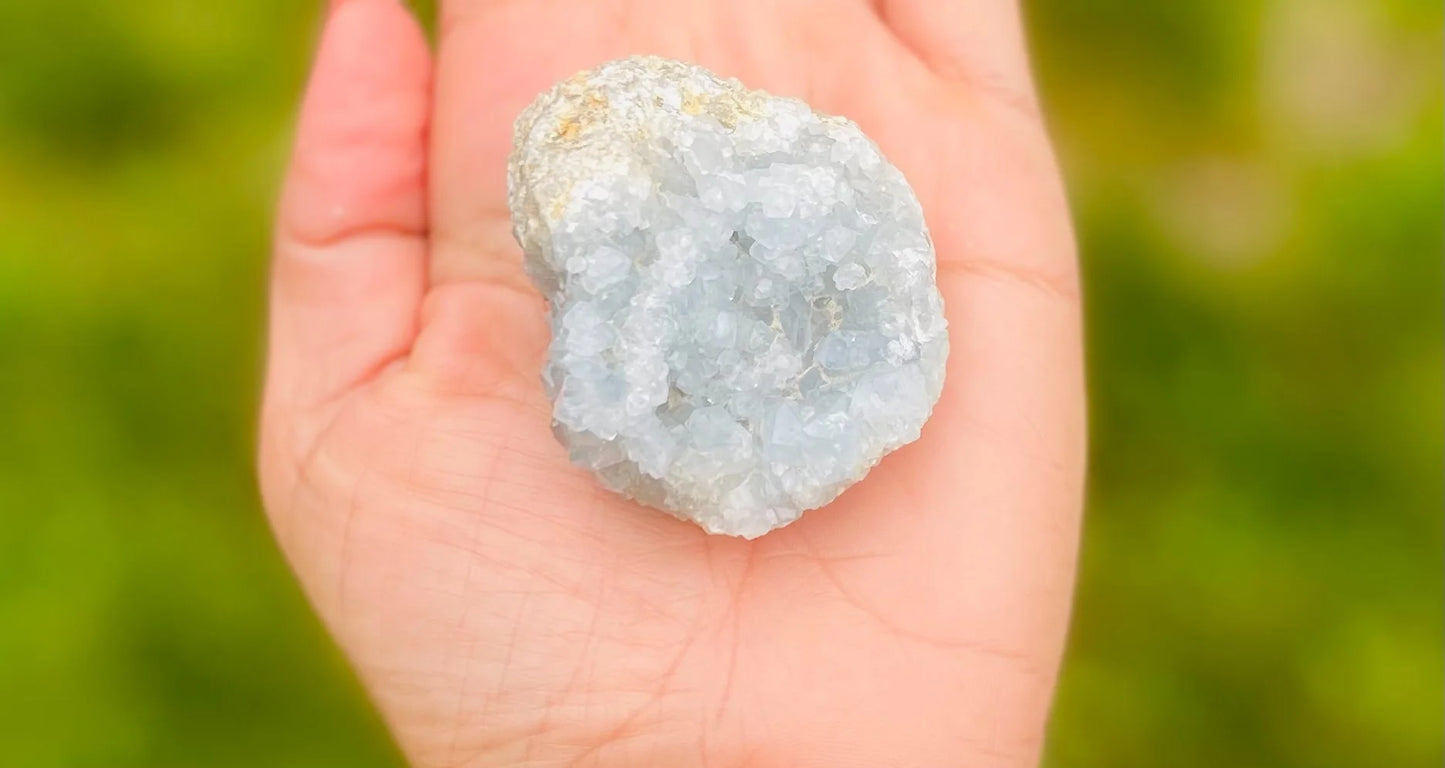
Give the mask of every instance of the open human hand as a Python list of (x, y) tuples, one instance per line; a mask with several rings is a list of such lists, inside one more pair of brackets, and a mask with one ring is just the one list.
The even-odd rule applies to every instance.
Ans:
[[(435, 53), (399, 0), (333, 0), (303, 111), (277, 227), (260, 461), (263, 498), (279, 542), (317, 610), (358, 672), (409, 760), (419, 766), (696, 766), (731, 767), (1028, 766), (1036, 763), (1067, 621), (1081, 499), (1084, 432), (1075, 256), (1063, 193), (1034, 102), (1017, 10), (1011, 0), (443, 0)], [(603, 492), (555, 443), (538, 375), (547, 339), (543, 301), (524, 277), (504, 200), (513, 118), (543, 88), (581, 69), (638, 52), (683, 59), (857, 121), (908, 178), (921, 200), (935, 244), (952, 345), (945, 390), (919, 442), (898, 451), (834, 503), (754, 542), (721, 537)]]

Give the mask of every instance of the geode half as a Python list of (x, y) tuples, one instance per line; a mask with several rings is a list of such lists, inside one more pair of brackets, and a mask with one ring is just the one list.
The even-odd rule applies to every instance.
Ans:
[(606, 487), (722, 534), (754, 538), (832, 500), (889, 452), (916, 439), (942, 389), (948, 344), (942, 300), (936, 287), (934, 252), (918, 201), (902, 175), (851, 120), (815, 113), (804, 102), (751, 90), (694, 65), (653, 57), (635, 57), (608, 63), (565, 80), (538, 98), (518, 117), (509, 169), (509, 207), (530, 276), (548, 299), (552, 339), (543, 376), (557, 435), (575, 463), (594, 471)]

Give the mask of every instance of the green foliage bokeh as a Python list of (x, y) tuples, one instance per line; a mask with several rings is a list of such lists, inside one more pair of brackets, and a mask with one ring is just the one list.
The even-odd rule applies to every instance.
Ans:
[[(1442, 216), (1441, 7), (1422, 0), (1038, 0), (1026, 4), (1038, 75), (1074, 200), (1085, 277), (1092, 439), (1089, 505), (1075, 622), (1050, 735), (1050, 767), (1433, 766), (1442, 763), (1442, 505), (1442, 343)], [(251, 472), (270, 208), (320, 11), (288, 0), (161, 1), (9, 0), (0, 4), (0, 746), (0, 764), (22, 766), (397, 766), (401, 762), (356, 684), (310, 613), (267, 537)]]

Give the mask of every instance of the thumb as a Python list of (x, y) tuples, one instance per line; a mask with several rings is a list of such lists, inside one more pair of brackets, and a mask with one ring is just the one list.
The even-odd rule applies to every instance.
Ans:
[(278, 215), (272, 275), (266, 413), (301, 414), (347, 391), (408, 350), (415, 334), (416, 316), (424, 285), (427, 218), (425, 205), (427, 128), (430, 109), (431, 57), (418, 23), (397, 0), (330, 0), (326, 24), (299, 119), (296, 140)]

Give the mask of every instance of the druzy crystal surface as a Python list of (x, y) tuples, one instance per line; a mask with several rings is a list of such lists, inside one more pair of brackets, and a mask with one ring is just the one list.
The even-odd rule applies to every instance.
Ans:
[(919, 203), (902, 175), (852, 121), (816, 113), (801, 101), (746, 89), (694, 65), (651, 56), (612, 61), (566, 80), (540, 96), (517, 120), (509, 174), (509, 204), (528, 272), (548, 301), (552, 338), (542, 379), (553, 407), (553, 428), (576, 464), (592, 469), (606, 487), (720, 533), (754, 538), (832, 500), (892, 450), (916, 439), (941, 391), (948, 341), (933, 252)]

